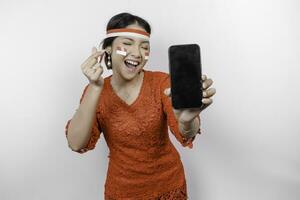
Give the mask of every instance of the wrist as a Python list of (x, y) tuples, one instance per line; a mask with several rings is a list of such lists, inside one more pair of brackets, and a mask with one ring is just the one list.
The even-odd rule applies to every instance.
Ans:
[(91, 89), (95, 91), (99, 91), (100, 90), (101, 91), (103, 87), (104, 86), (100, 86), (98, 85), (93, 83), (89, 83)]
[(187, 138), (193, 138), (198, 133), (200, 132), (198, 131), (200, 126), (200, 119), (198, 115), (197, 117), (193, 119), (190, 123), (181, 123), (180, 121), (179, 128), (180, 130), (183, 135)]

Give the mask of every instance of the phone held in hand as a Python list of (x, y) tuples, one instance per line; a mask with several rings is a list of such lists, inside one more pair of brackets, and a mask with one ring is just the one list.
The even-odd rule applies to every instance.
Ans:
[(194, 108), (201, 107), (202, 103), (202, 79), (200, 49), (199, 45), (195, 44), (183, 44), (179, 45), (174, 45), (170, 46), (168, 50), (169, 64), (169, 68), (171, 84), (171, 92), (172, 104), (175, 109), (186, 108)]

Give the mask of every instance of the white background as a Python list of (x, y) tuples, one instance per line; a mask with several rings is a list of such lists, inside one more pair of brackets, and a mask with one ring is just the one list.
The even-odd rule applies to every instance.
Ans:
[[(71, 151), (68, 147), (64, 131), (66, 121), (72, 117), (79, 104), (79, 99), (84, 86), (89, 82), (81, 72), (80, 65), (90, 54), (91, 48), (103, 39), (107, 22), (115, 14), (125, 11), (138, 15), (148, 20), (152, 27), (150, 59), (145, 69), (168, 72), (167, 48), (172, 44), (191, 43), (198, 43), (202, 51), (203, 73), (213, 80), (217, 92), (214, 98), (214, 103), (201, 114), (202, 122), (202, 134), (196, 139), (192, 150), (182, 147), (171, 133), (171, 138), (180, 153), (185, 169), (190, 200), (296, 200), (300, 199), (300, 110), (299, 47), (300, 43), (299, 14), (300, 6), (297, 0), (227, 0), (178, 1), (173, 0), (155, 1), (126, 0), (118, 1), (30, 0), (32, 1), (0, 0), (0, 63), (1, 71), (0, 88), (1, 92), (0, 105), (1, 132), (0, 159), (0, 200), (102, 200), (108, 160), (108, 151), (103, 134), (94, 150), (82, 155)], [(105, 77), (112, 72), (105, 72)]]

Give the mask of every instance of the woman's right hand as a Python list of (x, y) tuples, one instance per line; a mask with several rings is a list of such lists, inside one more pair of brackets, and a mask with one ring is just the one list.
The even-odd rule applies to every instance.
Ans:
[[(104, 80), (102, 76), (103, 70), (103, 69), (101, 65), (100, 66), (101, 59), (105, 58), (103, 56), (105, 52), (105, 50), (96, 51), (98, 50), (94, 47), (92, 49), (92, 55), (91, 55), (82, 63), (81, 68), (83, 73), (88, 79), (91, 85), (102, 88), (103, 84), (104, 84)], [(98, 59), (100, 60), (99, 62), (98, 63)]]

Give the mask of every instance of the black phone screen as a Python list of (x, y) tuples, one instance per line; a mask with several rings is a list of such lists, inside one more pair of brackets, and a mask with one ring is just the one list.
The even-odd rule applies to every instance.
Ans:
[(201, 74), (202, 76), (201, 68), (200, 47), (196, 44), (184, 44), (180, 45), (174, 45), (170, 46), (168, 51), (169, 61), (169, 67), (171, 83), (171, 91), (172, 105), (175, 109), (186, 108), (192, 108), (201, 107), (202, 103), (202, 83)]

